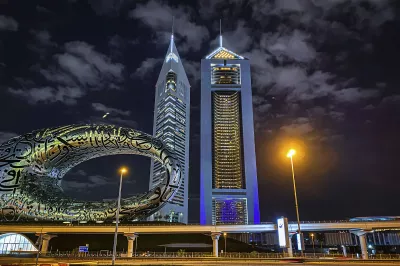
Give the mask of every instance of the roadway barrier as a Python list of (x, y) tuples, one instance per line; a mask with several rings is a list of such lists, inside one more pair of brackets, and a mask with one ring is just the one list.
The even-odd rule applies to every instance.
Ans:
[[(152, 258), (208, 258), (213, 256), (212, 252), (138, 252), (131, 257), (133, 258), (127, 257), (125, 253), (117, 253), (117, 259)], [(287, 253), (269, 253), (253, 252), (249, 253), (241, 252), (226, 252), (218, 254), (221, 259), (288, 259)], [(110, 252), (107, 253), (92, 251), (85, 253), (59, 252), (53, 253), (47, 253), (46, 255), (40, 257), (57, 258), (66, 258), (74, 260), (87, 259), (89, 260), (94, 259), (110, 259), (112, 256)], [(299, 252), (293, 257), (315, 260), (315, 259), (332, 260), (361, 260), (361, 254), (348, 254), (346, 258), (341, 254), (311, 253), (306, 253), (301, 258)], [(377, 254), (375, 255), (369, 255), (369, 260), (400, 260), (400, 254)]]

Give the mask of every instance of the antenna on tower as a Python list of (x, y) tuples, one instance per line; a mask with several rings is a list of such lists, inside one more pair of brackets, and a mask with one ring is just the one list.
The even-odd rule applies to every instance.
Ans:
[(172, 37), (174, 34), (174, 15), (172, 18), (172, 32), (171, 30), (172, 33)]
[(172, 18), (172, 22), (171, 37), (171, 54), (173, 51), (173, 45), (172, 47), (174, 36), (174, 15)]
[(220, 47), (222, 47), (222, 32), (221, 19), (220, 20)]

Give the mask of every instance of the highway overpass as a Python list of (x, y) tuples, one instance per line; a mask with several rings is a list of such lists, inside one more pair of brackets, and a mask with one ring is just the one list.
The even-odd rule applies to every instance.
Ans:
[[(166, 225), (132, 224), (128, 225), (122, 224), (119, 225), (118, 232), (128, 237), (128, 257), (132, 257), (133, 247), (133, 243), (138, 235), (143, 234), (176, 234), (199, 233), (210, 234), (213, 241), (213, 248), (214, 256), (218, 257), (218, 241), (221, 233), (254, 233), (276, 231), (278, 225), (272, 223), (268, 224), (246, 225), (217, 225), (213, 226), (207, 225), (186, 225), (176, 224)], [(84, 224), (79, 224), (75, 225), (69, 224), (59, 224), (55, 225), (43, 224), (0, 224), (0, 233), (34, 233), (42, 235), (42, 252), (47, 252), (49, 242), (54, 235), (59, 234), (106, 234), (114, 233), (115, 228), (115, 224), (100, 224), (96, 225)], [(400, 220), (384, 221), (352, 222), (348, 221), (326, 222), (302, 222), (300, 225), (302, 232), (311, 231), (350, 230), (359, 237), (362, 254), (364, 259), (368, 258), (367, 244), (366, 239), (366, 233), (376, 230), (400, 229)], [(293, 233), (297, 231), (298, 227), (296, 223), (289, 223), (289, 233)]]
[[(158, 234), (191, 233), (219, 233), (223, 232), (230, 233), (247, 233), (268, 232), (277, 230), (277, 224), (269, 223), (271, 224), (243, 225), (218, 225), (214, 226), (204, 225), (182, 225), (178, 224), (164, 225), (153, 225), (145, 224), (141, 225), (131, 224), (130, 225), (120, 224), (118, 229), (119, 233), (129, 234), (133, 233), (142, 234)], [(0, 224), (0, 232), (5, 233), (11, 232), (20, 233), (69, 233), (67, 234), (75, 233), (79, 234), (96, 233), (114, 233), (115, 228), (115, 224), (102, 224), (96, 225), (80, 224), (76, 225), (66, 224), (51, 225), (39, 224)], [(320, 231), (341, 230), (368, 231), (384, 229), (400, 229), (400, 220), (392, 221), (351, 222), (346, 221), (330, 222), (302, 222), (300, 225), (302, 231)], [(293, 232), (297, 231), (297, 223), (289, 223), (289, 232)]]

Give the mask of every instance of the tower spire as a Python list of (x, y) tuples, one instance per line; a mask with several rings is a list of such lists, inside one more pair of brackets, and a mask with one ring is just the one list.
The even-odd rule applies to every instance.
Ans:
[(220, 43), (220, 47), (222, 47), (222, 32), (221, 19), (220, 20), (220, 37), (219, 35), (220, 39), (219, 41)]
[(170, 50), (171, 54), (173, 52), (173, 48), (174, 34), (174, 15), (172, 18), (172, 22), (171, 37), (171, 49), (170, 47), (171, 51)]

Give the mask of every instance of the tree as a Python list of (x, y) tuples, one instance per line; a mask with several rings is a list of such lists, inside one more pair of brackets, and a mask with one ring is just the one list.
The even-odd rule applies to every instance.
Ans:
[(250, 253), (250, 257), (254, 257), (253, 258), (257, 257), (258, 253), (257, 251), (253, 251)]
[(184, 249), (180, 249), (179, 251), (178, 249), (178, 256), (181, 257), (185, 255), (185, 250)]

